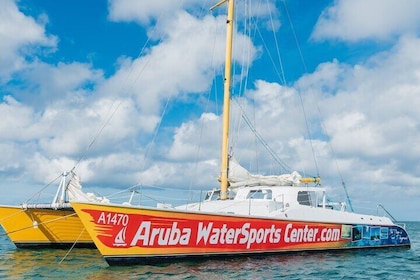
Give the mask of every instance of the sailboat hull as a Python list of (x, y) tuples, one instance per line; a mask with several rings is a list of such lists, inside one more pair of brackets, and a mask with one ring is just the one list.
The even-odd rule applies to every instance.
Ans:
[(79, 218), (71, 207), (56, 210), (51, 208), (24, 209), (16, 206), (0, 206), (0, 222), (4, 230), (12, 242), (19, 248), (68, 248), (72, 247), (95, 248), (94, 244), (88, 233), (84, 228)]
[(299, 251), (318, 250), (329, 250), (400, 246), (409, 247), (410, 243), (407, 233), (402, 227), (395, 225), (344, 224), (300, 221), (260, 217), (242, 216), (151, 208), (143, 208), (113, 205), (105, 205), (82, 203), (71, 203), (101, 253), (109, 265), (128, 265), (183, 258), (212, 257), (234, 255), (269, 254)]

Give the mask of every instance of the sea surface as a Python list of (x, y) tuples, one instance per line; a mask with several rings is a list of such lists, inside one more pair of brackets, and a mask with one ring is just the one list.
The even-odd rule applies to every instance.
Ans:
[(412, 244), (411, 249), (396, 248), (349, 251), (323, 252), (311, 252), (252, 257), (243, 257), (211, 260), (179, 261), (168, 264), (143, 265), (124, 267), (109, 267), (96, 249), (84, 249), (62, 250), (45, 249), (41, 250), (17, 249), (11, 242), (0, 227), (0, 279), (7, 279), (138, 279), (280, 279), (420, 279), (420, 222), (407, 222), (406, 224)]

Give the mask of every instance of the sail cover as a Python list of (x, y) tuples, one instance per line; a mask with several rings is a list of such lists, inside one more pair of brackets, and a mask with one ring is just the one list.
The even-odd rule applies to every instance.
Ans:
[(91, 193), (86, 193), (82, 191), (82, 187), (80, 183), (80, 179), (78, 177), (75, 173), (72, 173), (72, 177), (68, 183), (67, 188), (67, 192), (69, 201), (91, 202), (108, 203), (109, 203), (109, 201), (106, 197), (96, 196), (95, 194)]
[(302, 177), (298, 172), (294, 171), (290, 174), (272, 175), (266, 175), (252, 174), (238, 163), (235, 158), (231, 157), (229, 161), (229, 181), (230, 187), (253, 186), (290, 186), (299, 185)]

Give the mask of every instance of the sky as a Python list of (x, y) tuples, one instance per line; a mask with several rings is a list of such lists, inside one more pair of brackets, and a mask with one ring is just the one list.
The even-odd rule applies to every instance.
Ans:
[[(20, 204), (48, 185), (63, 172), (74, 169), (86, 190), (105, 195), (137, 185), (157, 187), (159, 195), (176, 196), (183, 192), (211, 189), (218, 186), (220, 160), (221, 126), (225, 39), (226, 5), (210, 11), (213, 1), (182, 1), (160, 0), (149, 1), (117, 0), (102, 1), (0, 0), (0, 204)], [(398, 220), (420, 220), (420, 112), (420, 0), (320, 0), (244, 0), (236, 2), (230, 146), (233, 156), (253, 174), (274, 174), (296, 170), (307, 176), (319, 176), (331, 199), (342, 201), (346, 199), (343, 182), (354, 209), (374, 214), (380, 203)], [(270, 146), (271, 154), (263, 146)]]

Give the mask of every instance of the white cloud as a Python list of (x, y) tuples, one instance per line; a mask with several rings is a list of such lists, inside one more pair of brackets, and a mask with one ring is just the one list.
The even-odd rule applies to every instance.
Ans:
[[(104, 79), (102, 71), (93, 69), (91, 65), (77, 62), (52, 65), (35, 60), (18, 73), (24, 84), (19, 86), (10, 85), (8, 90), (14, 93), (13, 97), (7, 95), (0, 105), (4, 122), (0, 123), (1, 138), (3, 142), (17, 140), (28, 147), (26, 160), (18, 164), (8, 164), (8, 170), (15, 168), (21, 169), (21, 173), (32, 172), (39, 175), (31, 176), (36, 180), (48, 180), (57, 170), (78, 160), (101, 127), (113, 115), (86, 158), (78, 166), (88, 178), (95, 178), (94, 174), (106, 169), (110, 175), (114, 169), (113, 182), (124, 174), (124, 182), (132, 180), (140, 168), (140, 164), (130, 164), (129, 157), (120, 151), (135, 148), (139, 143), (148, 143), (160, 116), (161, 105), (168, 99), (188, 93), (200, 93), (210, 89), (215, 68), (221, 68), (224, 56), (224, 46), (214, 40), (216, 29), (221, 29), (217, 41), (224, 41), (224, 18), (208, 16), (199, 19), (179, 10), (168, 22), (159, 25), (163, 39), (158, 45), (150, 47), (142, 56), (134, 60), (120, 57), (120, 70), (108, 80)], [(250, 50), (250, 60), (255, 56), (256, 50), (248, 38), (238, 34), (238, 46), (246, 44)], [(143, 150), (136, 150), (136, 158), (143, 158)], [(214, 45), (215, 50), (209, 50), (208, 45)], [(13, 146), (17, 155), (19, 147)], [(138, 168), (134, 173), (129, 167)], [(120, 167), (128, 167), (122, 172)], [(31, 160), (31, 155), (37, 155)]]
[(15, 87), (9, 85), (9, 89), (15, 91), (15, 96), (38, 109), (55, 103), (66, 102), (76, 103), (82, 101), (85, 96), (89, 96), (91, 92), (95, 89), (93, 85), (100, 83), (103, 79), (103, 73), (99, 70), (92, 69), (91, 65), (77, 62), (69, 63), (57, 63), (57, 65), (48, 64), (43, 62), (36, 61), (29, 64), (16, 75), (21, 79), (24, 86), (19, 85)]
[[(144, 1), (128, 0), (110, 0), (108, 5), (109, 15), (109, 19), (113, 21), (119, 21), (136, 22), (142, 25), (148, 25), (151, 23), (157, 23), (157, 25), (171, 23), (176, 15), (181, 11), (185, 11), (200, 18), (211, 13), (210, 8), (219, 1), (208, 0), (204, 1), (188, 0), (177, 1), (167, 0)], [(279, 12), (276, 7), (276, 1), (268, 1), (263, 4), (259, 1), (255, 3), (251, 2), (237, 4), (235, 9), (236, 17), (240, 21), (244, 16), (244, 14), (251, 15), (261, 21), (266, 28), (270, 30), (274, 28), (276, 30), (280, 27)], [(219, 14), (220, 9), (224, 15), (227, 4), (221, 8), (217, 9), (212, 12), (215, 14)]]
[(404, 34), (408, 32), (413, 32), (420, 27), (420, 18), (417, 13), (420, 9), (420, 2), (411, 0), (354, 0), (350, 1), (342, 0), (337, 0), (321, 14), (312, 34), (312, 38), (317, 40), (330, 39), (336, 39), (346, 41), (357, 41), (366, 39), (379, 40), (388, 40), (392, 36)]
[[(120, 70), (111, 79), (101, 86), (100, 91), (110, 94), (118, 92), (135, 96), (138, 105), (142, 112), (157, 114), (163, 103), (170, 98), (187, 94), (202, 93), (210, 89), (215, 69), (221, 69), (224, 59), (224, 47), (225, 33), (216, 31), (224, 27), (225, 18), (207, 16), (201, 19), (194, 17), (188, 13), (180, 11), (172, 17), (172, 21), (161, 25), (158, 32), (163, 36), (161, 42), (147, 50), (144, 55), (132, 61), (127, 59), (122, 62)], [(257, 49), (248, 38), (240, 34), (236, 34), (238, 49), (246, 46), (249, 51), (249, 58), (251, 62), (256, 57)], [(241, 56), (237, 55), (233, 58), (238, 62)]]
[(200, 119), (191, 121), (184, 123), (178, 128), (175, 131), (173, 142), (168, 152), (168, 157), (169, 159), (178, 161), (183, 160), (193, 161), (198, 158), (203, 158), (213, 160), (221, 158), (218, 152), (221, 141), (220, 117), (210, 113), (204, 113)]
[[(302, 78), (299, 82), (305, 96), (309, 94), (314, 95), (306, 107), (316, 109), (315, 102), (320, 107), (324, 122), (345, 181), (351, 186), (353, 197), (363, 200), (367, 192), (371, 192), (372, 199), (385, 200), (390, 199), (381, 193), (397, 188), (401, 197), (408, 200), (415, 193), (419, 193), (416, 186), (420, 183), (418, 158), (420, 154), (420, 150), (417, 144), (420, 140), (420, 120), (417, 108), (420, 106), (420, 79), (419, 38), (411, 36), (403, 36), (391, 50), (376, 54), (366, 62), (353, 66), (341, 63), (336, 60), (330, 63), (321, 64), (315, 72)], [(337, 168), (331, 162), (321, 166), (328, 174)], [(324, 158), (331, 161), (331, 150)]]
[[(5, 96), (2, 103), (0, 103), (0, 112), (2, 117), (2, 121), (0, 122), (1, 140), (17, 140), (19, 141), (29, 139), (28, 131), (31, 125), (36, 117), (33, 111), (33, 108), (24, 105), (20, 103), (10, 96)], [(35, 135), (36, 137), (40, 135)]]
[(191, 0), (176, 1), (166, 0), (145, 1), (127, 0), (111, 0), (108, 5), (109, 13), (109, 19), (116, 21), (134, 21), (138, 22), (142, 24), (149, 24), (153, 20), (160, 20), (165, 21), (169, 16), (169, 18), (176, 13), (186, 7), (193, 5), (197, 6), (198, 5), (197, 1)]
[[(36, 46), (53, 48), (57, 45), (57, 40), (55, 36), (49, 36), (45, 34), (44, 26), (46, 22), (36, 21), (30, 17), (26, 16), (18, 10), (18, 8), (13, 0), (3, 0), (1, 4), (0, 15), (0, 81), (2, 80), (7, 81), (12, 73), (25, 67), (27, 63), (25, 56), (36, 50), (36, 48), (26, 48), (30, 45), (34, 47)], [(40, 20), (45, 21), (45, 16), (40, 16)]]

